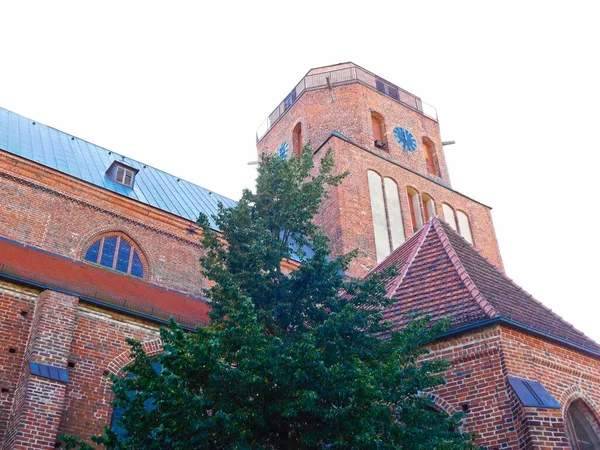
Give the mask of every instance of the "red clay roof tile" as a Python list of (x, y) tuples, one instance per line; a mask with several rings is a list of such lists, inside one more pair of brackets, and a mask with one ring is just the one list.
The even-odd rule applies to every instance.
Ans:
[(600, 354), (600, 346), (524, 291), (480, 254), (447, 224), (434, 216), (420, 231), (395, 251), (372, 272), (379, 271), (393, 264), (398, 267), (398, 275), (388, 283), (388, 294), (398, 301), (385, 312), (385, 317), (397, 323), (400, 328), (409, 320), (411, 312), (429, 315), (435, 320), (451, 316), (453, 328), (480, 323), (496, 318), (506, 319), (512, 323)]

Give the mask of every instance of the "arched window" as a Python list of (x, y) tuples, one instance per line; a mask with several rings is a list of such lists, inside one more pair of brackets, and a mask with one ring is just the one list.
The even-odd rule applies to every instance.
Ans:
[(443, 202), (442, 207), (443, 213), (445, 221), (456, 231), (458, 231), (454, 210), (451, 206)]
[(435, 151), (435, 147), (431, 141), (427, 139), (423, 139), (423, 146), (427, 168), (428, 173), (432, 175), (439, 176), (439, 168)]
[(89, 262), (93, 263), (138, 277), (142, 278), (144, 274), (144, 267), (138, 251), (132, 241), (120, 234), (110, 234), (102, 237), (92, 244), (87, 251), (84, 259)]
[(374, 232), (376, 256), (379, 263), (388, 256), (392, 251), (403, 243), (405, 239), (402, 216), (397, 184), (391, 178), (383, 178), (376, 172), (370, 170), (367, 172), (368, 178), (370, 198)]
[(434, 215), (436, 214), (435, 205), (435, 203), (431, 196), (427, 194), (423, 194), (422, 197), (423, 209), (425, 221), (426, 222)]
[(414, 189), (408, 186), (407, 190), (409, 207), (411, 217), (411, 221), (412, 227), (414, 232), (418, 231), (423, 225), (423, 219), (421, 209), (420, 201), (418, 192)]
[(566, 414), (567, 429), (570, 442), (572, 449), (577, 450), (600, 450), (600, 441), (598, 437), (598, 425), (590, 409), (580, 400), (575, 400), (569, 407)]
[(460, 211), (456, 211), (456, 215), (459, 229), (461, 235), (471, 244), (473, 244), (473, 241), (470, 227), (469, 220), (467, 216), (464, 212)]
[(382, 149), (386, 148), (385, 133), (383, 117), (377, 113), (371, 112), (371, 118), (373, 135), (374, 143), (375, 147)]
[(293, 155), (297, 156), (301, 154), (302, 152), (303, 145), (302, 130), (302, 125), (300, 121), (299, 123), (297, 123), (293, 130)]
[[(121, 422), (121, 419), (126, 410), (125, 408), (119, 406), (115, 406), (112, 416), (111, 421), (110, 427), (112, 431), (116, 433), (119, 438), (123, 438), (127, 435), (127, 431), (124, 426)], [(144, 403), (144, 408), (149, 412), (153, 411), (156, 407), (155, 403), (153, 398), (148, 398)], [(153, 360), (152, 366), (157, 374), (161, 374), (163, 369), (161, 364)], [(135, 397), (135, 393), (130, 391), (129, 395), (132, 399)], [(129, 374), (125, 376), (131, 377), (133, 375)]]

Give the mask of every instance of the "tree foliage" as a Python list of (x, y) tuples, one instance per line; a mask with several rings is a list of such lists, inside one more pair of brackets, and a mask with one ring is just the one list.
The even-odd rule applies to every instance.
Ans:
[[(343, 276), (354, 253), (331, 259), (328, 240), (313, 222), (329, 186), (341, 184), (345, 174), (333, 175), (333, 158), (329, 153), (314, 168), (312, 151), (308, 146), (300, 156), (285, 160), (276, 156), (262, 156), (255, 193), (246, 190), (236, 208), (220, 209), (215, 219), (220, 232), (211, 231), (206, 217), (200, 217), (206, 254), (201, 258), (204, 275), (212, 283), (206, 294), (211, 303), (210, 325), (188, 333), (173, 322), (160, 331), (165, 353), (151, 359), (145, 354), (140, 343), (129, 339), (133, 360), (124, 370), (130, 375), (113, 379), (114, 404), (126, 410), (121, 420), (128, 434), (121, 438), (107, 428), (102, 436), (92, 437), (93, 441), (114, 449), (415, 449), (475, 449), (470, 437), (457, 433), (460, 418), (434, 410), (432, 401), (421, 393), (445, 382), (438, 374), (448, 367), (444, 361), (432, 360), (416, 363), (443, 326), (415, 318), (403, 332), (392, 331), (391, 324), (382, 321), (382, 310), (390, 304), (384, 289), (387, 272), (360, 281)], [(67, 448), (92, 448), (73, 437), (66, 437)], [(152, 361), (158, 362), (163, 369), (154, 371)], [(294, 267), (290, 260), (300, 260)]]

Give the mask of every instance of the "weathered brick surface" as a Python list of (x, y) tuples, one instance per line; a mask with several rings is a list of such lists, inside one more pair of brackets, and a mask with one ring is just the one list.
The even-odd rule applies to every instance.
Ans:
[(67, 387), (66, 398), (61, 420), (60, 433), (88, 436), (101, 433), (104, 426), (109, 425), (112, 414), (112, 408), (109, 404), (113, 399), (108, 372), (118, 374), (121, 369), (129, 360), (129, 347), (125, 342), (125, 338), (135, 338), (147, 344), (148, 354), (157, 354), (161, 347), (157, 345), (158, 327), (143, 321), (138, 321), (126, 316), (86, 305), (82, 305), (77, 312), (78, 328), (74, 331), (69, 360), (74, 366), (68, 371), (72, 381)]
[[(440, 180), (449, 185), (450, 181), (440, 137), (439, 123), (368, 87), (358, 83), (333, 87), (332, 91), (325, 89), (306, 91), (257, 144), (258, 153), (273, 153), (282, 142), (286, 141), (292, 148), (293, 136), (293, 129), (298, 122), (302, 122), (303, 138), (304, 143), (310, 142), (314, 149), (318, 148), (335, 129), (359, 145), (380, 154), (421, 173), (426, 174), (427, 170), (423, 148), (423, 139), (429, 139), (434, 146), (440, 170)], [(393, 130), (397, 125), (411, 132), (419, 144), (417, 150), (411, 153), (404, 151), (393, 136)], [(378, 113), (383, 119), (383, 131), (387, 145), (386, 150), (381, 150), (374, 146), (374, 141), (371, 118), (371, 112)]]
[(192, 222), (99, 188), (5, 152), (0, 151), (0, 236), (31, 245), (71, 258), (82, 259), (89, 245), (104, 232), (123, 232), (138, 245), (146, 264), (144, 277), (157, 285), (196, 295), (202, 295), (203, 282), (200, 273), (199, 259), (201, 252), (198, 233), (191, 233)]
[(72, 337), (76, 324), (75, 314), (79, 298), (47, 290), (41, 293), (37, 298), (19, 378), (3, 445), (3, 449), (53, 448), (57, 439), (57, 435), (66, 387), (65, 383), (40, 377), (30, 373), (29, 362), (37, 362), (66, 370)]
[(410, 186), (420, 193), (427, 193), (433, 198), (438, 216), (443, 217), (442, 202), (448, 203), (456, 210), (464, 211), (469, 218), (475, 248), (494, 265), (502, 269), (502, 262), (493, 226), (490, 208), (446, 187), (405, 169), (377, 155), (363, 150), (334, 136), (327, 143), (326, 147), (333, 150), (337, 171), (348, 171), (349, 175), (336, 190), (338, 212), (333, 213), (331, 205), (323, 209), (319, 222), (326, 229), (334, 244), (333, 248), (345, 252), (358, 248), (362, 254), (353, 262), (350, 273), (361, 277), (376, 265), (375, 241), (369, 197), (369, 190), (367, 174), (368, 170), (372, 170), (395, 181), (398, 186), (405, 233), (407, 238), (413, 235), (407, 190)]
[[(437, 122), (359, 82), (304, 92), (257, 144), (258, 153), (274, 153), (282, 142), (288, 142), (292, 151), (294, 127), (301, 122), (304, 143), (310, 142), (317, 153), (317, 159), (329, 148), (333, 149), (338, 172), (349, 171), (350, 175), (337, 190), (332, 188), (330, 198), (323, 206), (317, 221), (331, 239), (333, 252), (337, 255), (357, 248), (361, 253), (350, 269), (350, 275), (362, 276), (376, 265), (375, 245), (369, 197), (367, 171), (372, 170), (395, 181), (399, 188), (405, 235), (408, 239), (413, 233), (406, 189), (409, 185), (421, 194), (429, 194), (434, 200), (437, 214), (443, 218), (442, 203), (446, 202), (457, 211), (463, 211), (469, 218), (475, 247), (496, 266), (502, 269), (502, 262), (492, 222), (490, 208), (450, 189), (450, 180), (445, 160), (439, 126)], [(413, 152), (404, 151), (392, 134), (396, 125), (409, 130), (417, 140), (418, 148)], [(376, 113), (381, 119), (386, 148), (382, 150), (374, 146), (371, 113)], [(424, 150), (424, 139), (432, 144), (440, 173), (439, 177), (428, 174)], [(334, 130), (339, 131), (356, 145), (351, 144), (337, 137), (329, 138)]]
[(32, 320), (35, 302), (39, 291), (5, 282), (0, 281), (0, 407), (0, 447), (2, 444), (13, 403), (17, 394), (22, 394), (17, 391), (17, 387), (22, 367)]
[[(600, 401), (600, 360), (584, 353), (504, 326), (493, 326), (439, 342), (432, 347), (432, 352), (427, 358), (442, 358), (451, 362), (451, 366), (444, 374), (447, 383), (430, 393), (440, 408), (451, 413), (467, 409), (462, 431), (478, 434), (477, 442), (489, 450), (506, 448), (528, 450), (569, 449), (565, 420), (567, 408), (575, 400), (583, 401), (596, 416), (589, 418), (597, 424)], [(508, 383), (508, 375), (539, 381), (561, 405), (560, 409), (536, 408), (523, 406)]]
[(501, 332), (499, 327), (494, 327), (441, 342), (433, 346), (430, 358), (441, 358), (451, 362), (451, 366), (444, 374), (447, 384), (434, 390), (434, 398), (440, 407), (450, 413), (466, 410), (466, 414), (461, 431), (478, 434), (477, 442), (489, 449), (517, 448), (517, 434), (509, 402), (509, 395), (503, 363)]

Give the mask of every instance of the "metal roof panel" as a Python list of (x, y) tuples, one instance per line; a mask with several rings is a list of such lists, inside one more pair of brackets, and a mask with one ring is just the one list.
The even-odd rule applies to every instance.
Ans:
[[(216, 229), (216, 225), (210, 216), (217, 212), (219, 201), (228, 207), (235, 206), (235, 201), (157, 169), (118, 154), (48, 126), (31, 120), (0, 107), (0, 149), (36, 162), (74, 177), (148, 205), (195, 222), (200, 212), (210, 217), (210, 224)], [(139, 170), (135, 177), (133, 189), (126, 187), (110, 179), (105, 173), (113, 161), (121, 161)]]

